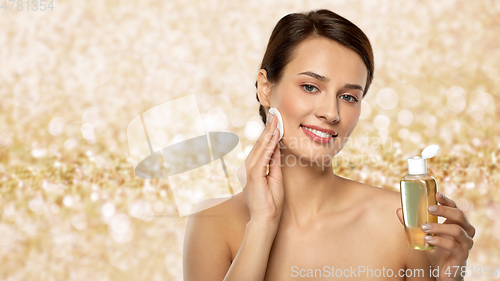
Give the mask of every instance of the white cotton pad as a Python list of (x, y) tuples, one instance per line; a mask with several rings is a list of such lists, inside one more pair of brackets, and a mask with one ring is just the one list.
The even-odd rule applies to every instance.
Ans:
[(277, 108), (271, 108), (270, 107), (269, 112), (274, 114), (275, 118), (276, 116), (278, 120), (277, 128), (279, 129), (280, 133), (279, 141), (280, 140), (281, 140), (283, 136), (284, 132), (284, 130), (283, 121), (280, 113)]

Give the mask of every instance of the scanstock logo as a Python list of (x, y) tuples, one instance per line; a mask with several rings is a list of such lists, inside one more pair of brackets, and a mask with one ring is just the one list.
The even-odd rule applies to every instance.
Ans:
[[(246, 183), (246, 177), (244, 163), (245, 158), (239, 138), (236, 134), (229, 132), (206, 132), (203, 118), (200, 114), (194, 94), (166, 102), (150, 109), (133, 119), (127, 127), (127, 135), (130, 154), (134, 170), (136, 176), (146, 179), (158, 179), (168, 181), (169, 185), (174, 197), (178, 212), (181, 217), (207, 209), (223, 202), (241, 191)], [(204, 204), (197, 204), (204, 200)]]

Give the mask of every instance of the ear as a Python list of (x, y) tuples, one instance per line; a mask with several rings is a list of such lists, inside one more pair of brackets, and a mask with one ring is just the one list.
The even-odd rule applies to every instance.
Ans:
[(267, 77), (267, 73), (265, 69), (261, 69), (258, 74), (257, 92), (259, 99), (260, 103), (268, 110), (270, 107), (270, 99), (271, 95), (272, 83), (268, 81)]

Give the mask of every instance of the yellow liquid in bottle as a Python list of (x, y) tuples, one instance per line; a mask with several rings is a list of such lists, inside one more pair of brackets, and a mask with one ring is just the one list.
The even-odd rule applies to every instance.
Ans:
[[(437, 247), (427, 243), (424, 239), (426, 233), (421, 229), (421, 225), (425, 223), (437, 223), (438, 221), (437, 216), (429, 214), (428, 207), (432, 205), (437, 205), (436, 196), (437, 187), (435, 179), (432, 177), (427, 175), (421, 179), (416, 179), (417, 177), (408, 175), (400, 182), (401, 192), (401, 197), (404, 221), (405, 225), (407, 245), (411, 248), (421, 250), (430, 250)], [(408, 177), (414, 179), (404, 179)], [(429, 235), (435, 236), (435, 234), (427, 234)]]

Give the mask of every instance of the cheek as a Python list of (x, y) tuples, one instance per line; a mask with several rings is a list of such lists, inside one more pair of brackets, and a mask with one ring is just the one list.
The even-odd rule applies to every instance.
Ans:
[(283, 121), (286, 127), (290, 126), (292, 122), (286, 122), (292, 120), (294, 116), (300, 116), (300, 113), (307, 110), (307, 105), (303, 102), (301, 102), (300, 98), (297, 94), (292, 92), (293, 91), (289, 91), (284, 94), (279, 95), (279, 100), (277, 100), (277, 105), (284, 120)]
[(361, 113), (359, 108), (348, 108), (350, 109), (346, 109), (342, 117), (340, 118), (345, 117), (342, 119), (346, 122), (344, 122), (346, 130), (347, 136), (349, 136), (355, 128), (359, 120), (360, 114)]

